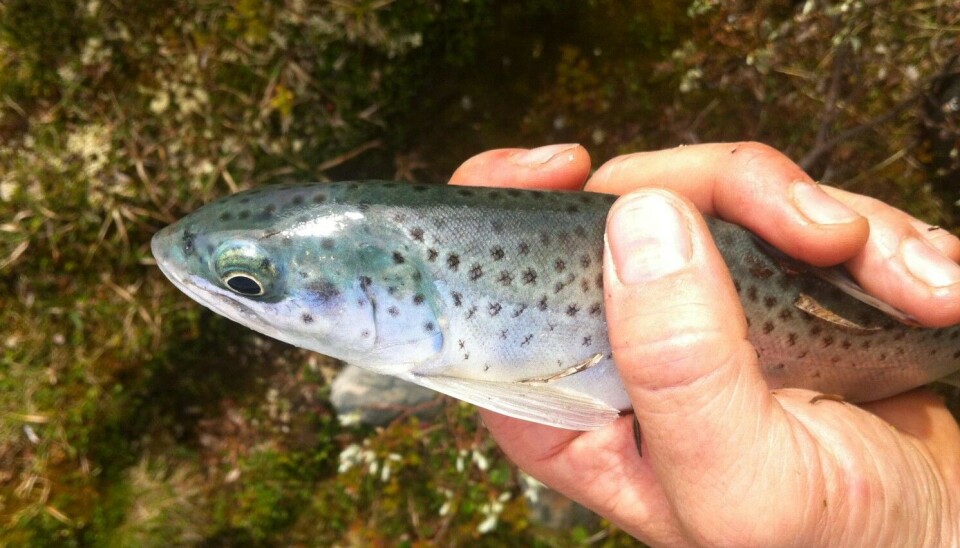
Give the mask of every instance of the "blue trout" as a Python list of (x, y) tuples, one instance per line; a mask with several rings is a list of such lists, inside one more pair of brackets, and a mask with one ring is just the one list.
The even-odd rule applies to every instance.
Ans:
[[(229, 196), (207, 205), (154, 235), (152, 251), (162, 272), (187, 295), (216, 312), (263, 334), (384, 374), (389, 374), (509, 416), (568, 429), (586, 430), (604, 426), (630, 407), (610, 349), (604, 312), (602, 260), (605, 217), (616, 197), (602, 194), (414, 184), (372, 181), (268, 186)], [(743, 228), (710, 217), (706, 220), (734, 279), (769, 387), (800, 387), (838, 395), (857, 403), (886, 397), (944, 377), (960, 369), (960, 328), (924, 329), (904, 324), (897, 311), (865, 294), (841, 269), (817, 269), (786, 257)]]

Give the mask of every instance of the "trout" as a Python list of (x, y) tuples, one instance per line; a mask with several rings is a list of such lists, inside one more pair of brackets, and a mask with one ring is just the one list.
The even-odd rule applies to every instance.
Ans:
[[(631, 407), (609, 347), (604, 309), (602, 265), (605, 218), (616, 196), (584, 192), (544, 191), (366, 181), (268, 186), (232, 195), (206, 205), (154, 235), (151, 249), (162, 272), (182, 291), (209, 309), (263, 334), (383, 374), (388, 374), (513, 417), (566, 429), (589, 430), (605, 426)], [(786, 257), (744, 228), (709, 217), (706, 221), (735, 282), (768, 386), (805, 388), (861, 402), (884, 398), (951, 375), (960, 368), (960, 327), (929, 329), (907, 325), (903, 314), (867, 294), (840, 268), (819, 269)]]

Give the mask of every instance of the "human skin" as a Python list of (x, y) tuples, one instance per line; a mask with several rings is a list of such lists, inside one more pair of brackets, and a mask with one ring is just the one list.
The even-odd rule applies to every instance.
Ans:
[(466, 161), (453, 175), (451, 184), (587, 190), (623, 195), (608, 214), (604, 266), (606, 310), (613, 355), (643, 431), (642, 457), (635, 446), (630, 415), (602, 429), (585, 433), (561, 430), (481, 410), (484, 421), (503, 451), (523, 470), (608, 519), (644, 542), (657, 546), (720, 545), (743, 546), (956, 546), (960, 541), (960, 428), (937, 396), (923, 389), (860, 406), (836, 401), (814, 401), (815, 392), (798, 389), (770, 390), (765, 384), (732, 281), (699, 212), (744, 225), (789, 255), (816, 265), (843, 264), (866, 290), (931, 327), (960, 323), (960, 240), (879, 201), (816, 184), (798, 166), (773, 148), (757, 143), (720, 143), (625, 155), (606, 162), (591, 177), (589, 153), (577, 144), (487, 151)]

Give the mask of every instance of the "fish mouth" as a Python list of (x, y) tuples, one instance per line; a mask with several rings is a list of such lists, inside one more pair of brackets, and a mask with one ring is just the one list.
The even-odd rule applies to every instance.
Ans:
[(194, 275), (179, 266), (172, 250), (177, 237), (176, 225), (170, 225), (157, 232), (151, 240), (151, 251), (160, 270), (173, 285), (193, 300), (216, 313), (245, 326), (273, 337), (282, 339), (262, 316), (254, 309), (237, 300), (230, 294), (200, 276)]

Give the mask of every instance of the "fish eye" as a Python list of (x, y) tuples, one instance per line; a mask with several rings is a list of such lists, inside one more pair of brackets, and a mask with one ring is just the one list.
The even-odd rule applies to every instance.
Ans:
[(213, 269), (223, 286), (233, 292), (244, 297), (265, 298), (270, 298), (277, 295), (280, 290), (281, 274), (277, 266), (266, 251), (254, 242), (234, 240), (222, 243), (213, 256)]
[(264, 293), (263, 285), (254, 277), (241, 273), (231, 274), (224, 278), (224, 283), (231, 289), (240, 294), (248, 296), (258, 296)]

